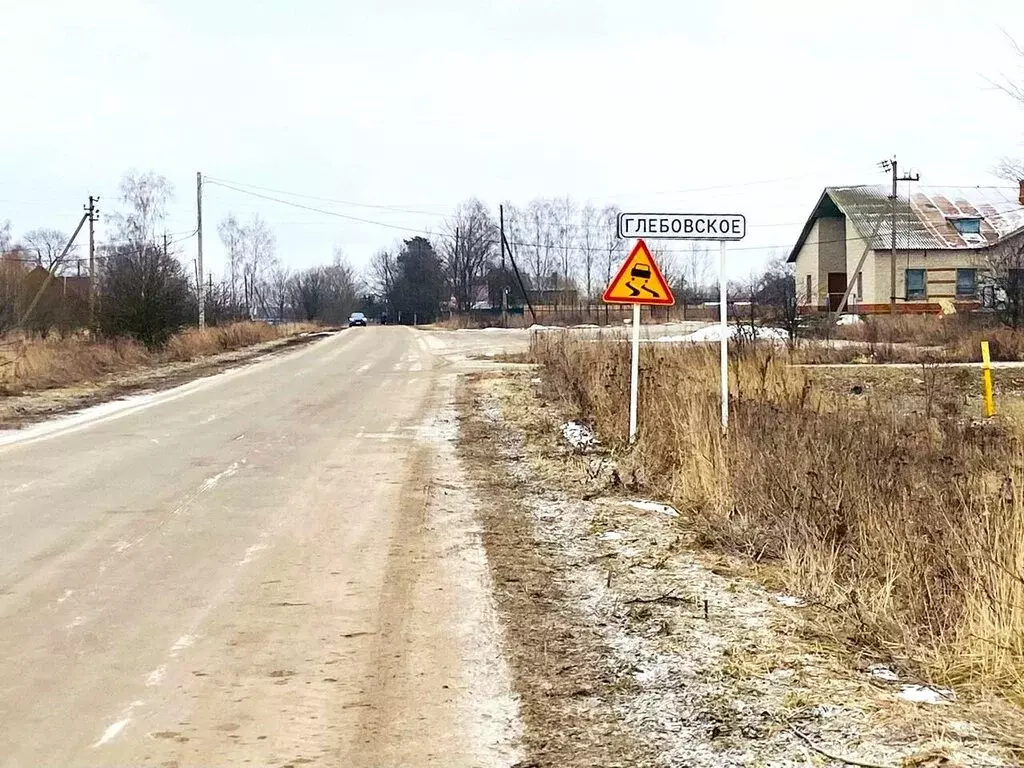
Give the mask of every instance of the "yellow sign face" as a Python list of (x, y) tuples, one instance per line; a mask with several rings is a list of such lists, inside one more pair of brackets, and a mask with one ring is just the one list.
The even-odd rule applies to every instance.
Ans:
[(640, 238), (635, 246), (603, 294), (603, 301), (609, 303), (647, 304), (652, 305), (674, 305), (674, 296), (644, 241)]

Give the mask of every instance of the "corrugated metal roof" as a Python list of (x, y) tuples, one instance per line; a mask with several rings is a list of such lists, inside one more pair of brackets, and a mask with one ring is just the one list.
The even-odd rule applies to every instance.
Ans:
[[(994, 187), (920, 187), (913, 192), (909, 199), (903, 195), (898, 198), (896, 208), (896, 244), (898, 249), (966, 249), (986, 247), (1024, 228), (1024, 208), (1018, 200), (1019, 190)], [(886, 186), (827, 187), (825, 193), (850, 220), (862, 237), (868, 237), (878, 227), (872, 246), (873, 250), (891, 248), (892, 226), (891, 202)], [(981, 237), (964, 237), (950, 221), (959, 218), (977, 218), (981, 220)]]

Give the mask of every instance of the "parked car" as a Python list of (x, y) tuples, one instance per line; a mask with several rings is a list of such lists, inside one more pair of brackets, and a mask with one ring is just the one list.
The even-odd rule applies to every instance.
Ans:
[(367, 327), (367, 318), (362, 312), (353, 312), (349, 318), (349, 327), (358, 326)]

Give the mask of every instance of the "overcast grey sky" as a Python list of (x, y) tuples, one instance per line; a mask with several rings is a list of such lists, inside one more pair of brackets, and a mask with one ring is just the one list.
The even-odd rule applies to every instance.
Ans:
[[(894, 153), (929, 184), (1006, 184), (987, 173), (1001, 154), (1024, 154), (1024, 112), (985, 80), (1024, 74), (1003, 33), (1024, 38), (1024, 5), (1018, 0), (947, 1), (860, 0), (856, 3), (543, 0), (444, 0), (440, 2), (315, 0), (0, 0), (3, 114), (0, 124), (0, 221), (10, 218), (15, 235), (40, 225), (72, 230), (90, 192), (110, 211), (120, 177), (129, 167), (165, 174), (177, 190), (168, 230), (187, 234), (195, 225), (195, 173), (309, 195), (427, 212), (411, 213), (306, 201), (313, 205), (393, 225), (433, 230), (457, 201), (476, 195), (489, 204), (565, 194), (625, 208), (745, 213), (750, 235), (731, 252), (729, 273), (740, 277), (765, 258), (771, 246), (790, 246), (823, 185), (886, 181), (875, 163)], [(279, 258), (295, 267), (328, 260), (336, 243), (357, 267), (403, 232), (303, 211), (210, 186), (205, 195), (206, 251), (213, 271), (223, 266), (215, 225), (225, 214), (261, 212), (276, 232)], [(181, 243), (183, 257), (194, 256), (195, 239)]]

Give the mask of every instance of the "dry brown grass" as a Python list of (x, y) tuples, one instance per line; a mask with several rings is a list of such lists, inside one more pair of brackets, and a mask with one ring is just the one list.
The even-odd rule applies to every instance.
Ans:
[(855, 342), (828, 347), (812, 344), (804, 346), (801, 351), (805, 362), (845, 362), (862, 359), (885, 363), (952, 362), (980, 362), (980, 341), (989, 341), (992, 359), (1002, 361), (1024, 360), (1024, 330), (1001, 326), (992, 318), (962, 315), (897, 315), (870, 317), (859, 323), (835, 328), (832, 336), (845, 342)]
[[(915, 664), (942, 683), (994, 683), (1024, 702), (1024, 446), (1012, 426), (974, 423), (961, 417), (901, 412), (880, 402), (869, 408), (850, 408), (835, 394), (818, 389), (803, 371), (790, 367), (777, 349), (741, 349), (731, 362), (731, 419), (728, 437), (720, 435), (717, 348), (654, 345), (641, 350), (641, 436), (629, 459), (640, 466), (651, 490), (671, 499), (697, 527), (703, 544), (748, 555), (754, 562), (775, 564), (786, 587), (826, 607), (832, 633), (848, 646)], [(576, 341), (558, 333), (537, 336), (532, 352), (545, 369), (546, 383), (596, 426), (606, 442), (624, 444), (627, 429), (628, 345)]]
[(168, 362), (182, 362), (281, 338), (314, 327), (307, 324), (272, 326), (261, 323), (244, 322), (204, 329), (189, 329), (173, 336), (162, 350), (152, 352), (134, 341), (122, 339), (91, 341), (85, 336), (49, 337), (45, 338), (27, 335), (12, 336), (0, 341), (0, 396), (91, 382), (112, 374)]

